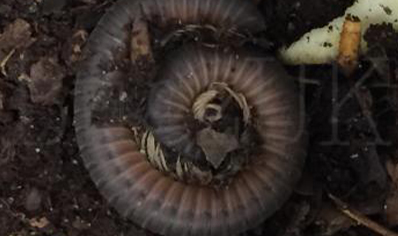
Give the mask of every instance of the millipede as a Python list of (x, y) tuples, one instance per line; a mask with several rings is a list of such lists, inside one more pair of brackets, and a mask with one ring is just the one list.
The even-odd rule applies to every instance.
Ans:
[[(120, 0), (108, 11), (91, 34), (87, 43), (75, 87), (74, 119), (77, 141), (86, 167), (97, 187), (103, 195), (118, 212), (140, 226), (160, 235), (235, 235), (255, 227), (276, 212), (288, 198), (301, 174), (306, 154), (305, 115), (301, 106), (301, 97), (293, 81), (278, 61), (266, 53), (252, 39), (250, 45), (231, 43), (261, 34), (266, 29), (266, 22), (254, 4), (247, 0)], [(142, 21), (148, 24), (155, 56), (151, 60), (153, 76), (148, 76), (149, 91), (135, 94), (143, 97), (142, 102), (143, 109), (138, 113), (142, 122), (130, 121), (129, 125), (118, 121), (119, 115), (107, 110), (120, 101), (120, 96), (109, 95), (119, 82), (134, 80), (137, 74), (127, 72), (130, 66), (120, 65), (130, 60), (131, 40), (135, 36), (132, 32), (137, 21)], [(213, 30), (216, 35), (228, 34), (228, 41), (214, 36), (210, 43), (198, 40), (193, 40), (165, 48), (164, 44), (154, 41), (151, 28), (162, 29), (166, 35), (170, 35), (189, 26), (201, 27)], [(99, 122), (96, 115), (99, 108), (106, 113), (108, 118)], [(127, 96), (137, 91), (127, 91)], [(138, 109), (133, 105), (126, 109)]]

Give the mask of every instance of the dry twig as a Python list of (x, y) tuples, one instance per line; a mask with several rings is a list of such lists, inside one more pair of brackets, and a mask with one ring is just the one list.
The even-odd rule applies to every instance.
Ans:
[(377, 233), (383, 236), (398, 236), (398, 233), (394, 232), (379, 224), (373, 221), (358, 211), (349, 207), (348, 204), (345, 203), (336, 197), (331, 194), (329, 194), (329, 198), (333, 200), (333, 201), (342, 213), (343, 213), (347, 216), (355, 221), (359, 224), (364, 226)]
[(1, 73), (5, 76), (7, 76), (6, 68), (5, 68), (7, 63), (11, 57), (12, 57), (15, 52), (15, 49), (12, 49), (7, 55), (0, 63), (0, 65)]

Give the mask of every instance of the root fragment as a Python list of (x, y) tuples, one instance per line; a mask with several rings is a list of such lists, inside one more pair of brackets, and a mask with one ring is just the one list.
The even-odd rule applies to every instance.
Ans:
[(6, 67), (7, 63), (13, 55), (15, 53), (15, 49), (12, 49), (0, 63), (0, 67), (1, 73), (5, 76), (7, 76)]

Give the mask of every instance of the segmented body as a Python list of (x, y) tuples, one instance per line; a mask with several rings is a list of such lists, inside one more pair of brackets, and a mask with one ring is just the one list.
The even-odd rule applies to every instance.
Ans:
[(223, 82), (245, 96), (253, 113), (253, 125), (259, 133), (263, 141), (259, 155), (255, 156), (250, 164), (236, 175), (228, 186), (216, 189), (211, 186), (188, 184), (172, 178), (156, 169), (147, 161), (130, 129), (118, 124), (97, 125), (94, 121), (94, 110), (98, 107), (101, 96), (113, 82), (112, 75), (117, 74), (117, 59), (124, 52), (129, 50), (129, 25), (138, 20), (144, 20), (163, 27), (176, 23), (182, 26), (187, 24), (210, 25), (227, 31), (231, 29), (244, 32), (255, 33), (264, 29), (263, 19), (254, 6), (246, 0), (122, 0), (115, 5), (100, 22), (87, 43), (86, 53), (87, 57), (77, 78), (75, 97), (75, 123), (77, 139), (86, 166), (93, 180), (102, 193), (119, 212), (143, 227), (163, 235), (233, 235), (253, 227), (274, 213), (286, 200), (299, 176), (304, 160), (305, 150), (302, 132), (303, 128), (303, 115), (300, 111), (299, 97), (287, 75), (276, 61), (244, 53), (240, 54), (226, 53), (198, 48), (191, 50), (184, 50), (171, 62), (160, 76), (164, 82), (156, 94), (149, 99), (149, 115), (153, 123), (154, 132), (159, 141), (187, 155), (200, 151), (185, 126), (185, 115), (189, 112), (195, 98), (213, 82)]

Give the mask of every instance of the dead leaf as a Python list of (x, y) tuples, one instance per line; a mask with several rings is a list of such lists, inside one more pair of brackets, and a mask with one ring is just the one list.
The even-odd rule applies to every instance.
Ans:
[(52, 105), (58, 103), (61, 94), (63, 81), (62, 81), (65, 76), (65, 69), (58, 63), (57, 59), (49, 57), (51, 58), (42, 58), (36, 63), (31, 66), (30, 73), (30, 80), (28, 85), (30, 92), (31, 99), (34, 103), (38, 103), (44, 105)]
[(35, 218), (30, 219), (29, 222), (30, 226), (41, 229), (42, 228), (46, 227), (50, 223), (47, 218), (43, 217), (39, 219)]
[(237, 140), (234, 136), (228, 134), (220, 133), (208, 127), (202, 130), (197, 133), (197, 142), (204, 152), (206, 156), (207, 161), (208, 161), (212, 164), (214, 168), (218, 168), (228, 153), (238, 148), (239, 144)]
[(6, 56), (13, 50), (29, 47), (35, 40), (31, 37), (32, 33), (31, 27), (29, 23), (22, 19), (16, 19), (13, 23), (9, 24), (4, 30), (3, 34), (0, 35), (0, 61), (3, 61)]

